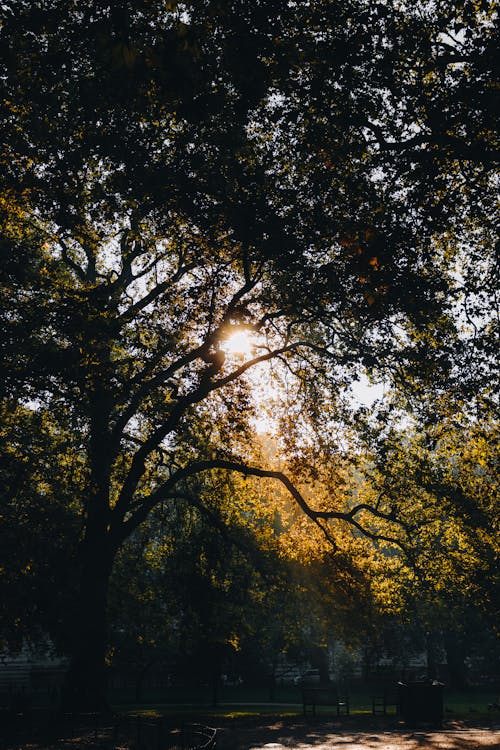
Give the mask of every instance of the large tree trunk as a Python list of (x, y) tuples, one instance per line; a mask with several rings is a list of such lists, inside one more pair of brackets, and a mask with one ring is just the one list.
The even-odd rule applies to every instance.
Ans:
[[(100, 373), (94, 377), (90, 413), (90, 428), (88, 450), (90, 474), (87, 499), (85, 505), (85, 534), (79, 550), (79, 584), (76, 590), (70, 626), (71, 660), (64, 684), (61, 704), (63, 711), (87, 711), (108, 712), (106, 693), (106, 666), (105, 661), (108, 644), (107, 611), (108, 585), (116, 551), (111, 541), (109, 496), (111, 469), (113, 453), (110, 445), (109, 426), (110, 399)], [(92, 345), (105, 361), (109, 358), (108, 349), (94, 343)]]
[(450, 685), (452, 689), (461, 690), (467, 688), (467, 671), (465, 663), (466, 649), (463, 641), (456, 633), (448, 632), (445, 638), (445, 645)]
[(80, 583), (76, 593), (70, 636), (71, 648), (71, 659), (63, 687), (61, 706), (63, 711), (108, 713), (109, 709), (106, 697), (106, 669), (105, 660), (108, 643), (107, 614), (107, 605), (108, 585), (114, 557), (105, 529), (100, 525), (88, 530), (81, 552)]

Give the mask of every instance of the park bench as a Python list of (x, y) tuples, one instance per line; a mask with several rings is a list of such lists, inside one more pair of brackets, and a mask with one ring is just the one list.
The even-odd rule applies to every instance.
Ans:
[(343, 714), (349, 715), (349, 700), (348, 696), (341, 696), (335, 687), (325, 686), (321, 687), (302, 687), (302, 698), (304, 715), (307, 715), (307, 711), (310, 706), (313, 716), (316, 716), (316, 706), (330, 706), (335, 708), (337, 715)]
[(387, 687), (379, 694), (372, 696), (372, 715), (387, 715), (389, 707), (394, 707), (394, 713), (399, 714), (399, 699), (397, 687)]

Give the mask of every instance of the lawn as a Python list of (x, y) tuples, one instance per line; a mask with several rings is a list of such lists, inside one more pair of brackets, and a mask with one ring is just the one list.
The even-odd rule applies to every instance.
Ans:
[[(271, 693), (268, 688), (250, 688), (241, 686), (220, 688), (215, 703), (213, 693), (209, 688), (183, 689), (168, 688), (160, 691), (145, 691), (140, 701), (135, 700), (133, 691), (115, 691), (110, 694), (110, 700), (117, 713), (147, 713), (152, 712), (158, 715), (180, 714), (188, 716), (201, 713), (210, 716), (246, 716), (268, 714), (284, 716), (293, 716), (302, 713), (301, 694), (299, 688), (292, 686), (277, 687)], [(500, 717), (499, 712), (492, 712), (487, 706), (498, 702), (500, 691), (493, 688), (487, 689), (477, 688), (459, 692), (444, 688), (444, 718), (452, 720), (470, 720)], [(380, 689), (364, 685), (356, 685), (348, 690), (350, 701), (350, 714), (359, 718), (372, 715), (372, 698)], [(327, 707), (317, 707), (318, 714), (325, 715), (333, 711)], [(394, 715), (394, 710), (390, 709), (389, 714)]]

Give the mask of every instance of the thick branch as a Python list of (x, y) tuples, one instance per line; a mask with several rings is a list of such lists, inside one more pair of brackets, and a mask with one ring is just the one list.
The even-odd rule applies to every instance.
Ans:
[(210, 390), (217, 390), (239, 378), (242, 375), (248, 370), (258, 364), (277, 357), (289, 351), (293, 351), (302, 346), (307, 344), (304, 342), (296, 342), (278, 349), (270, 350), (265, 353), (253, 358), (249, 360), (233, 371), (224, 377), (213, 382), (213, 386)]
[[(178, 359), (167, 368), (163, 370), (158, 374), (143, 382), (131, 399), (128, 405), (120, 417), (117, 421), (113, 430), (113, 435), (118, 436), (121, 434), (130, 420), (135, 414), (144, 398), (152, 392), (156, 388), (165, 384), (174, 374), (199, 358), (207, 350), (207, 343), (205, 342)], [(186, 407), (199, 399), (191, 400), (188, 396), (183, 399), (180, 399), (178, 403), (184, 403)], [(168, 431), (164, 433), (159, 442), (164, 438)], [(163, 433), (163, 428), (155, 434)]]
[[(301, 347), (307, 347), (319, 350), (316, 346), (304, 341), (298, 341), (275, 350), (271, 350), (248, 361), (224, 377), (214, 380), (209, 372), (205, 374), (197, 388), (189, 394), (181, 397), (174, 403), (166, 421), (145, 440), (134, 456), (128, 475), (124, 483), (117, 505), (120, 510), (126, 509), (128, 503), (133, 494), (145, 468), (146, 459), (151, 452), (157, 449), (166, 436), (173, 430), (189, 407), (204, 400), (210, 393), (220, 389), (239, 378), (248, 370), (258, 364), (280, 356), (285, 353), (296, 350)], [(161, 385), (179, 369), (203, 355), (210, 343), (208, 340), (201, 346), (186, 355), (168, 368), (144, 383), (116, 423), (113, 433), (115, 439), (119, 436), (135, 413), (142, 399), (156, 387)], [(217, 331), (212, 336), (217, 338)]]
[(448, 133), (431, 130), (423, 131), (409, 139), (401, 141), (388, 141), (382, 127), (375, 123), (368, 121), (367, 128), (373, 132), (380, 147), (386, 152), (391, 153), (395, 152), (402, 153), (414, 159), (427, 158), (433, 153), (434, 148), (448, 149), (452, 152), (455, 158), (468, 160), (486, 164), (496, 164), (500, 159), (500, 151), (493, 146), (489, 146), (485, 141), (474, 141), (468, 142), (463, 138)]
[[(194, 263), (188, 266), (180, 266), (171, 278), (154, 286), (145, 296), (135, 302), (122, 313), (119, 321), (123, 324), (134, 319), (136, 315), (166, 292), (169, 287), (176, 283), (187, 273), (197, 266)], [(144, 270), (143, 272), (132, 277), (134, 280), (147, 273), (154, 268), (155, 263), (152, 263), (150, 267)]]
[(61, 250), (61, 255), (62, 259), (67, 266), (74, 272), (81, 281), (85, 281), (86, 275), (84, 269), (75, 261), (70, 257), (67, 245), (62, 237), (58, 237), (56, 241), (59, 243)]
[(120, 538), (124, 539), (145, 520), (153, 508), (169, 497), (175, 497), (175, 488), (181, 482), (203, 472), (218, 469), (235, 472), (248, 476), (273, 479), (281, 483), (292, 497), (305, 515), (319, 527), (329, 542), (336, 545), (323, 521), (338, 520), (346, 522), (353, 526), (364, 535), (374, 540), (386, 541), (401, 546), (400, 540), (375, 533), (363, 526), (355, 517), (360, 512), (364, 510), (379, 518), (396, 523), (394, 516), (388, 516), (366, 504), (361, 504), (346, 512), (332, 510), (328, 511), (318, 511), (313, 509), (288, 477), (283, 472), (248, 466), (239, 462), (222, 459), (214, 459), (196, 462), (181, 468), (172, 474), (170, 478), (159, 487), (148, 497), (135, 504), (128, 518), (123, 521), (123, 515), (115, 511), (115, 521), (121, 525), (115, 531)]

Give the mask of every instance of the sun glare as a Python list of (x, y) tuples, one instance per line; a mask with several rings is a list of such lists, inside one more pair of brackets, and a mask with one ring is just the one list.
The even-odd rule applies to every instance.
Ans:
[(224, 341), (224, 348), (228, 354), (243, 356), (251, 356), (253, 352), (253, 347), (247, 332), (243, 330), (240, 330)]

